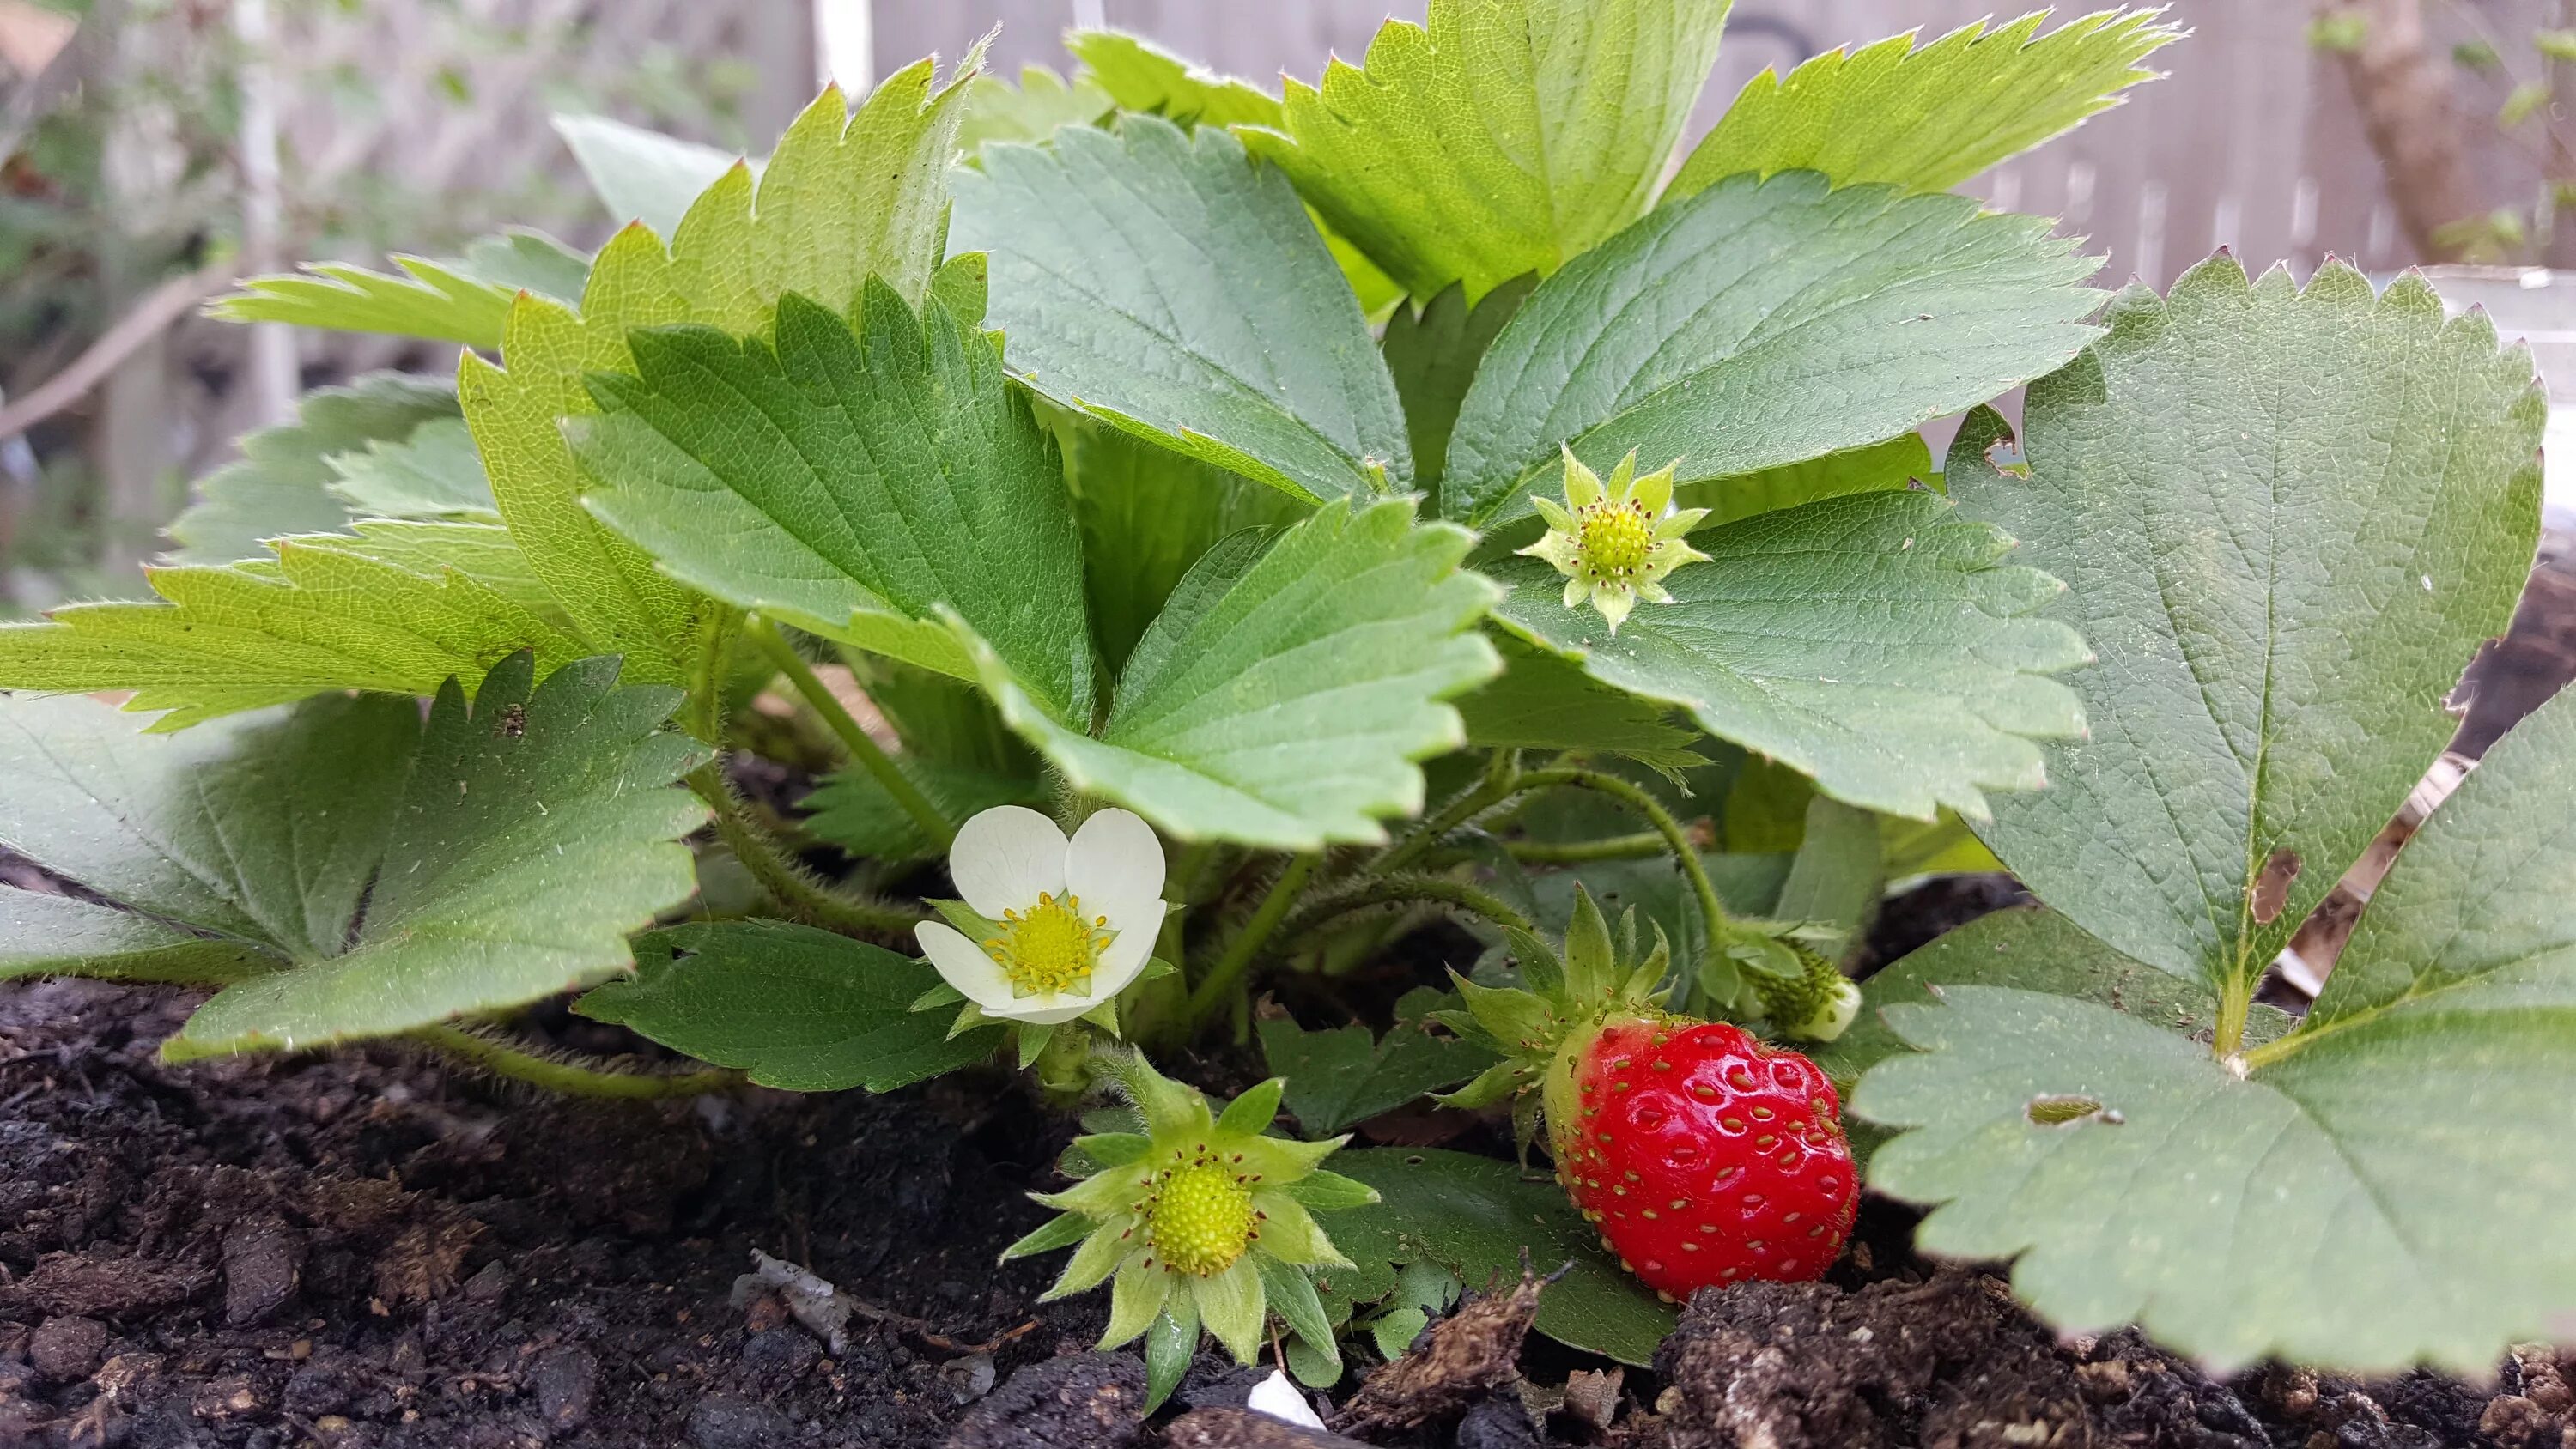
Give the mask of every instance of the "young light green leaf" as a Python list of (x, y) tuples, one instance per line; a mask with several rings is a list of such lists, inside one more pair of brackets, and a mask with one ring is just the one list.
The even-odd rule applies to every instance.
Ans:
[(579, 1014), (626, 1027), (698, 1059), (744, 1070), (758, 1084), (804, 1093), (859, 1087), (880, 1093), (992, 1057), (1005, 1034), (995, 1025), (948, 1038), (951, 1013), (908, 1009), (938, 975), (921, 961), (814, 928), (771, 920), (680, 925), (636, 940), (636, 975), (599, 986), (580, 998)]
[(1556, 491), (1562, 444), (1604, 476), (1633, 448), (1644, 471), (1678, 460), (1677, 483), (1742, 475), (1881, 442), (1925, 421), (1987, 400), (2066, 361), (2097, 332), (2081, 322), (2102, 300), (2082, 283), (2099, 266), (2035, 218), (1984, 215), (1974, 200), (1862, 186), (1830, 192), (1824, 177), (1801, 172), (1768, 179), (1737, 177), (1651, 215), (1539, 286), (1495, 341), (1459, 413), (1441, 480), (1442, 515), (1488, 529), (1531, 513), (1531, 493)]
[(703, 746), (661, 727), (680, 697), (675, 689), (616, 687), (618, 660), (591, 658), (557, 671), (531, 691), (531, 660), (518, 654), (492, 670), (471, 710), (454, 680), (442, 689), (419, 738), (417, 761), (373, 853), (381, 856), (353, 939), (286, 946), (292, 965), (230, 985), (203, 1006), (163, 1050), (173, 1060), (254, 1049), (296, 1049), (410, 1029), (464, 1014), (516, 1005), (611, 976), (631, 964), (626, 935), (692, 894), (695, 876), (682, 837), (704, 824), (706, 809), (674, 781), (705, 758)]
[(1676, 489), (1675, 506), (1708, 508), (1709, 514), (1704, 526), (1714, 526), (1824, 498), (1904, 489), (1919, 484), (1939, 492), (1945, 483), (1933, 465), (1928, 446), (1919, 433), (1909, 430), (1886, 442), (1838, 452), (1749, 474), (1688, 485)]
[(1290, 1019), (1260, 1021), (1257, 1029), (1268, 1069), (1287, 1078), (1286, 1106), (1307, 1138), (1318, 1139), (1341, 1133), (1360, 1122), (1468, 1080), (1497, 1059), (1493, 1051), (1455, 1037), (1431, 1034), (1418, 1022), (1400, 1021), (1380, 1040), (1359, 1024), (1306, 1032)]
[(364, 448), (336, 454), (324, 460), (335, 478), (328, 488), (358, 517), (426, 519), (459, 518), (498, 522), (499, 516), (470, 431), (460, 417), (441, 417), (423, 423), (402, 440), (371, 439)]
[(522, 650), (535, 650), (540, 671), (548, 673), (590, 651), (586, 642), (558, 628), (539, 612), (458, 571), (431, 578), (375, 556), (376, 544), (366, 537), (318, 536), (277, 540), (273, 560), (226, 566), (149, 569), (147, 579), (166, 602), (79, 604), (54, 610), (48, 623), (0, 626), (0, 688), (64, 692), (130, 690), (129, 711), (170, 711), (151, 728), (175, 731), (226, 714), (345, 689), (428, 695), (450, 676), (478, 681), (497, 662)]
[(1537, 282), (1530, 274), (1496, 286), (1471, 308), (1466, 304), (1463, 284), (1454, 284), (1418, 307), (1398, 307), (1385, 324), (1381, 346), (1403, 407), (1419, 488), (1434, 492), (1458, 412), (1486, 352)]
[(1999, 562), (2012, 544), (1994, 529), (1964, 520), (1938, 494), (1906, 492), (1832, 498), (1693, 535), (1711, 561), (1687, 565), (1667, 579), (1672, 605), (1644, 604), (1615, 635), (1593, 610), (1565, 607), (1554, 569), (1539, 560), (1514, 558), (1487, 571), (1513, 591), (1495, 613), (1508, 629), (1582, 663), (1592, 676), (1629, 693), (1686, 707), (1702, 729), (1813, 775), (1819, 789), (1852, 804), (1928, 820), (1941, 805), (1983, 819), (1989, 790), (2035, 790), (2045, 779), (2037, 739), (2078, 734), (2085, 718), (2072, 691), (2046, 676), (2084, 662), (2085, 646), (2065, 624), (2033, 616), (2060, 588), (2044, 573)]
[(629, 331), (668, 324), (699, 324), (740, 336), (765, 329), (780, 297), (791, 292), (855, 313), (866, 278), (879, 276), (910, 304), (920, 305), (938, 262), (947, 197), (944, 178), (963, 108), (963, 81), (980, 64), (980, 49), (970, 53), (948, 85), (935, 89), (928, 59), (894, 73), (851, 115), (838, 88), (828, 88), (792, 125), (756, 185), (747, 163), (727, 171), (693, 203), (665, 246), (651, 229), (632, 224), (614, 236), (595, 262), (579, 313), (532, 294), (513, 303), (502, 341), (507, 371), (471, 354), (460, 360), (459, 391), (501, 513), (542, 577), (593, 641), (624, 656), (630, 681), (681, 682), (704, 627), (707, 604), (656, 570), (649, 555), (608, 531), (586, 511), (562, 421), (596, 411), (587, 380), (593, 372), (633, 372)]
[(1110, 668), (1120, 668), (1188, 570), (1219, 540), (1247, 528), (1285, 526), (1306, 512), (1299, 502), (1274, 489), (1104, 425), (1079, 425), (1068, 430), (1068, 474), (1081, 533), (1087, 593), (1097, 649)]
[[(670, 238), (693, 202), (739, 161), (734, 154), (600, 116), (557, 112), (550, 117), (553, 128), (567, 146), (614, 222), (639, 221), (661, 237)], [(561, 295), (560, 300), (577, 301), (577, 293)]]
[(1575, 663), (1508, 633), (1492, 639), (1507, 668), (1501, 675), (1456, 701), (1470, 746), (1558, 751), (1573, 750), (1631, 758), (1669, 776), (1708, 762), (1692, 748), (1698, 733), (1674, 722), (1672, 708), (1599, 682)]
[(1914, 31), (1852, 51), (1839, 48), (1802, 63), (1784, 80), (1771, 68), (1752, 79), (1675, 176), (1663, 199), (1670, 203), (1738, 173), (1813, 169), (1839, 185), (1878, 182), (1924, 192), (1945, 191), (2121, 102), (2121, 91), (2157, 76), (2143, 59), (2186, 33), (2180, 25), (2161, 23), (2162, 9), (2126, 9), (2090, 13), (2038, 36), (2050, 12), (2037, 11), (1990, 30), (1984, 20), (1967, 24), (1918, 49)]
[(1410, 486), (1413, 467), (1398, 398), (1354, 295), (1285, 180), (1250, 161), (1235, 138), (1212, 126), (1189, 136), (1160, 119), (1134, 115), (1115, 134), (1067, 128), (1046, 148), (995, 146), (985, 151), (981, 171), (959, 171), (952, 249), (990, 253), (993, 280), (991, 325), (1006, 333), (1011, 371), (1052, 401), (1311, 502)]
[(240, 290), (209, 306), (209, 315), (236, 322), (278, 322), (319, 328), (410, 336), (486, 349), (498, 347), (513, 297), (524, 290), (567, 302), (580, 294), (588, 268), (587, 258), (536, 232), (514, 231), (470, 243), (463, 258), (441, 261), (397, 253), (393, 258), (401, 276), (338, 263), (307, 263), (305, 275), (261, 276), (242, 281)]
[(970, 161), (979, 157), (985, 145), (1000, 142), (1035, 144), (1047, 141), (1063, 126), (1096, 124), (1118, 108), (1113, 96), (1089, 76), (1078, 74), (1070, 81), (1043, 65), (1023, 65), (1016, 86), (996, 75), (979, 76), (970, 84), (966, 114), (958, 139), (961, 151)]
[[(1337, 1212), (1331, 1220), (1334, 1243), (1364, 1272), (1411, 1264), (1437, 1265), (1471, 1285), (1518, 1278), (1524, 1252), (1541, 1272), (1568, 1271), (1542, 1292), (1534, 1326), (1559, 1342), (1630, 1364), (1647, 1365), (1674, 1322), (1674, 1313), (1600, 1251), (1597, 1235), (1550, 1181), (1528, 1181), (1512, 1162), (1450, 1150), (1346, 1149), (1333, 1157), (1333, 1168), (1378, 1190), (1382, 1201)], [(1325, 1270), (1328, 1285), (1338, 1274)]]
[(1419, 812), (1424, 784), (1414, 761), (1462, 743), (1458, 716), (1440, 701), (1490, 676), (1498, 666), (1492, 650), (1470, 627), (1493, 600), (1491, 586), (1458, 568), (1470, 536), (1448, 525), (1414, 526), (1410, 502), (1388, 499), (1356, 509), (1334, 502), (1274, 537), (1240, 533), (1207, 553), (1176, 591), (1126, 663), (1106, 725), (1097, 739), (1045, 711), (985, 643), (967, 634), (988, 690), (1009, 722), (1054, 762), (1076, 788), (1126, 805), (1181, 839), (1220, 839), (1290, 850), (1384, 839), (1378, 818)]
[(361, 518), (351, 523), (352, 539), (332, 542), (338, 550), (434, 579), (457, 573), (529, 612), (570, 639), (576, 632), (564, 607), (545, 586), (506, 528), (494, 523), (465, 521)]
[(1247, 146), (1278, 165), (1325, 218), (1418, 298), (1463, 280), (1470, 301), (1523, 272), (1548, 273), (1617, 232), (1644, 209), (1711, 68), (1730, 0), (1431, 0), (1424, 27), (1391, 19), (1372, 42), (1362, 69), (1332, 60), (1318, 89), (1290, 80), (1277, 129), (1244, 131)]
[(1065, 38), (1066, 47), (1083, 65), (1082, 79), (1106, 93), (1119, 110), (1156, 114), (1179, 125), (1221, 127), (1242, 124), (1276, 127), (1281, 119), (1280, 100), (1247, 81), (1206, 71), (1139, 36), (1108, 30), (1077, 30)]
[(243, 457), (203, 478), (197, 485), (198, 499), (170, 525), (169, 534), (180, 546), (171, 557), (180, 564), (220, 564), (269, 557), (266, 539), (341, 530), (348, 524), (349, 510), (331, 491), (334, 458), (377, 443), (398, 444), (426, 425), (458, 416), (453, 386), (440, 380), (386, 372), (366, 374), (345, 387), (316, 389), (299, 400), (297, 421), (249, 434), (240, 444)]
[(2000, 803), (1985, 840), (2050, 905), (2125, 954), (2222, 989), (2249, 984), (2395, 811), (2457, 726), (2442, 702), (2479, 642), (2505, 628), (2529, 564), (2537, 527), (2538, 447), (2547, 409), (2523, 347), (2498, 354), (2494, 329), (2481, 315), (2445, 322), (2440, 301), (2419, 279), (2403, 280), (2375, 300), (2365, 277), (2339, 264), (2320, 271), (2304, 293), (2278, 268), (2256, 284), (2223, 256), (2186, 274), (2167, 301), (2138, 290), (2113, 307), (2110, 334), (2081, 362), (2031, 388), (2022, 443), (2030, 476), (2000, 475), (1984, 455), (2006, 437), (1990, 414), (1963, 428), (1949, 477), (1965, 511), (2028, 539), (2027, 558), (2070, 585), (2053, 612), (2094, 642), (2101, 659), (2071, 680), (2093, 704), (2099, 734), (2051, 749), (2045, 794)]
[[(1093, 691), (1079, 542), (1056, 450), (1004, 376), (1000, 357), (934, 299), (919, 318), (888, 285), (870, 282), (857, 329), (830, 310), (791, 293), (778, 304), (774, 345), (702, 328), (644, 330), (629, 337), (636, 375), (600, 373), (593, 384), (605, 416), (570, 426), (577, 455), (594, 481), (586, 501), (602, 520), (653, 554), (667, 572), (707, 594), (834, 639), (963, 677), (974, 677), (956, 638), (932, 617), (942, 607), (964, 620), (1052, 716), (1088, 720)], [(764, 425), (743, 427), (746, 408)]]

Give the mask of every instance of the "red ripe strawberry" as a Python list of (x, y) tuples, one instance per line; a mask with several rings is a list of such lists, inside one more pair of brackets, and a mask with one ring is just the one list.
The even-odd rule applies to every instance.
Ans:
[(1614, 950), (1609, 928), (1580, 887), (1562, 954), (1526, 931), (1508, 932), (1527, 990), (1488, 988), (1457, 979), (1467, 1010), (1440, 1019), (1498, 1047), (1506, 1059), (1444, 1100), (1467, 1108), (1514, 1098), (1516, 1127), (1526, 1145), (1543, 1113), (1561, 1184), (1632, 1273), (1671, 1298), (1751, 1278), (1798, 1281), (1818, 1278), (1838, 1256), (1852, 1227), (1859, 1186), (1836, 1092), (1822, 1071), (1801, 1053), (1768, 1045), (1739, 1027), (1669, 1015), (1660, 1002), (1670, 954), (1662, 939), (1639, 961), (1632, 916), (1625, 950)]
[(1858, 1180), (1835, 1091), (1822, 1072), (1800, 1053), (1767, 1046), (1737, 1026), (1672, 1019), (1621, 1020), (1605, 1027), (1570, 1063), (1564, 1091), (1551, 1079), (1547, 1114), (1561, 1183), (1626, 1267), (1658, 1292), (1684, 1300), (1696, 1289), (1756, 1278), (1799, 1282), (1819, 1277), (1839, 1254), (1853, 1224)]

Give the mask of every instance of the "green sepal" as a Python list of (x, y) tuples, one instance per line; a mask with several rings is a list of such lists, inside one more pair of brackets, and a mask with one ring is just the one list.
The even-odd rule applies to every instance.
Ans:
[(1149, 1266), (1143, 1257), (1128, 1257), (1113, 1278), (1110, 1318), (1097, 1347), (1104, 1350), (1114, 1348), (1141, 1336), (1160, 1315), (1172, 1289), (1172, 1272), (1160, 1266)]
[(1112, 997), (1080, 1015), (1076, 1020), (1099, 1026), (1114, 1038), (1121, 1035), (1116, 1006), (1116, 998)]
[(1500, 1049), (1516, 1054), (1540, 1051), (1556, 1032), (1559, 1020), (1544, 999), (1526, 990), (1480, 986), (1453, 969), (1450, 977), (1476, 1024), (1493, 1037)]
[(1256, 1358), (1266, 1315), (1264, 1290), (1257, 1256), (1248, 1254), (1221, 1273), (1190, 1281), (1202, 1325), (1232, 1353), (1238, 1363), (1251, 1364)]
[(1516, 1094), (1536, 1083), (1540, 1067), (1528, 1059), (1516, 1057), (1499, 1062), (1488, 1068), (1466, 1084), (1450, 1092), (1433, 1094), (1433, 1100), (1443, 1106), (1470, 1111), (1478, 1110)]
[(1314, 1387), (1329, 1388), (1341, 1379), (1342, 1366), (1331, 1321), (1307, 1272), (1288, 1264), (1265, 1259), (1260, 1264), (1261, 1279), (1270, 1310), (1286, 1323), (1297, 1341), (1324, 1358), (1330, 1376), (1318, 1380), (1302, 1370), (1297, 1377)]
[(1563, 992), (1566, 982), (1565, 969), (1554, 948), (1535, 932), (1519, 927), (1506, 927), (1504, 934), (1510, 956), (1517, 964), (1522, 984), (1531, 991), (1543, 995)]
[(1024, 1071), (1034, 1065), (1053, 1038), (1057, 1029), (1056, 1024), (1023, 1022), (1018, 1024), (1015, 1035), (1019, 1067)]
[(1163, 1404), (1179, 1384), (1194, 1357), (1200, 1331), (1194, 1299), (1190, 1293), (1174, 1293), (1167, 1298), (1163, 1312), (1146, 1331), (1145, 1357), (1148, 1371), (1148, 1395), (1143, 1411), (1149, 1415)]
[(1148, 981), (1175, 974), (1178, 968), (1166, 959), (1156, 956), (1149, 959), (1136, 979), (1140, 981)]
[(924, 903), (932, 907), (953, 927), (979, 946), (997, 936), (1001, 929), (999, 924), (976, 912), (963, 901), (943, 899), (928, 899)]
[(1572, 914), (1567, 929), (1563, 957), (1566, 994), (1579, 1002), (1615, 991), (1624, 980), (1618, 971), (1608, 925), (1588, 889), (1578, 881), (1575, 887)]
[(998, 1258), (1002, 1262), (1072, 1246), (1090, 1235), (1094, 1227), (1092, 1220), (1079, 1213), (1063, 1212), (1004, 1249)]
[(933, 1010), (946, 1006), (962, 1003), (966, 1000), (963, 994), (945, 981), (941, 981), (921, 993), (907, 1009), (915, 1012)]
[(1350, 1266), (1349, 1261), (1332, 1243), (1305, 1206), (1282, 1192), (1265, 1192), (1254, 1195), (1255, 1206), (1269, 1217), (1261, 1226), (1259, 1239), (1265, 1263), (1273, 1260), (1302, 1267), (1323, 1266)]
[(1143, 1134), (1135, 1133), (1112, 1132), (1089, 1134), (1075, 1138), (1070, 1147), (1081, 1152), (1098, 1168), (1104, 1168), (1130, 1165), (1144, 1158), (1150, 1149), (1151, 1139)]
[(957, 1018), (952, 1024), (946, 1038), (950, 1040), (982, 1026), (1000, 1024), (996, 1019), (988, 1016), (974, 1002), (968, 1001), (960, 1006)]
[(1284, 1077), (1273, 1077), (1248, 1089), (1228, 1104), (1215, 1123), (1218, 1131), (1258, 1135), (1268, 1129), (1276, 1119), (1286, 1082)]
[(1113, 1217), (1103, 1222), (1083, 1240), (1054, 1284), (1041, 1295), (1040, 1302), (1051, 1301), (1089, 1290), (1108, 1280), (1128, 1255), (1121, 1219)]
[(1327, 1211), (1372, 1205), (1380, 1201), (1380, 1195), (1374, 1187), (1342, 1174), (1319, 1169), (1279, 1189), (1284, 1194), (1311, 1210)]

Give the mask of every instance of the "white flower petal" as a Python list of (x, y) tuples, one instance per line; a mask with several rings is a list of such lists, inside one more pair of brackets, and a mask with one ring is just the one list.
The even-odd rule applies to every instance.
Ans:
[(1002, 1016), (1034, 1025), (1052, 1025), (1073, 1019), (1099, 1005), (1100, 998), (1063, 995), (1050, 995), (1026, 998), (1016, 1007), (1006, 1012), (987, 1009), (987, 1015)]
[(1159, 935), (1161, 912), (1155, 911), (1145, 915), (1110, 916), (1111, 926), (1117, 934), (1102, 953), (1091, 980), (1092, 990), (1096, 997), (1109, 997), (1124, 989), (1139, 974), (1150, 957)]
[(1059, 894), (1065, 890), (1068, 841), (1052, 819), (1027, 807), (1005, 805), (984, 810), (967, 821), (959, 831), (949, 855), (950, 874), (962, 898), (979, 913), (998, 922), (1006, 911), (1027, 911), (1041, 894)]
[(1066, 858), (1066, 886), (1082, 903), (1086, 915), (1110, 914), (1118, 925), (1118, 917), (1145, 914), (1151, 902), (1159, 902), (1165, 882), (1166, 864), (1162, 846), (1152, 827), (1132, 812), (1115, 808), (1096, 811), (1075, 831)]
[(1327, 1428), (1305, 1397), (1281, 1371), (1274, 1369), (1268, 1376), (1250, 1390), (1246, 1406), (1250, 1411), (1295, 1425), (1321, 1432)]
[(918, 922), (915, 935), (925, 955), (944, 980), (989, 1014), (1000, 1015), (1017, 1005), (1009, 975), (976, 943), (943, 922)]

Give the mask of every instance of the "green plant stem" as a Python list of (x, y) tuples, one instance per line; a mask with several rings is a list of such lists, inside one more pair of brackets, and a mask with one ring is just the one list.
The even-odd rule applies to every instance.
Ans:
[(704, 623), (682, 713), (683, 727), (710, 746), (721, 750), (723, 741), (723, 668), (740, 615), (736, 610), (721, 608)]
[[(648, 1100), (700, 1095), (733, 1087), (745, 1079), (741, 1072), (717, 1068), (671, 1073), (616, 1068), (597, 1058), (542, 1054), (512, 1045), (498, 1035), (468, 1028), (442, 1024), (411, 1032), (413, 1038), (488, 1071), (568, 1095), (631, 1100)], [(584, 1065), (589, 1061), (602, 1061), (601, 1066)]]
[(1633, 835), (1562, 843), (1515, 841), (1509, 843), (1507, 849), (1514, 859), (1532, 864), (1570, 864), (1650, 858), (1667, 852), (1667, 842), (1660, 833), (1650, 831)]
[(1207, 974), (1191, 991), (1188, 1003), (1188, 1017), (1193, 1030), (1205, 1024), (1241, 983), (1243, 975), (1298, 899), (1319, 859), (1313, 854), (1295, 856)]
[(2235, 1053), (2241, 1046), (2250, 1013), (2254, 982), (2244, 972), (2238, 972), (2231, 976), (2222, 991), (2212, 1045), (2217, 1055), (2223, 1058)]
[(749, 631), (752, 641), (786, 676), (850, 754), (879, 783), (924, 832), (939, 853), (944, 854), (953, 840), (957, 829), (869, 735), (774, 626), (765, 620), (754, 623)]
[(1450, 833), (1514, 794), (1519, 787), (1518, 750), (1495, 750), (1478, 782), (1416, 826), (1414, 830), (1363, 865), (1364, 874), (1382, 876), (1412, 864)]
[(1526, 915), (1490, 892), (1450, 877), (1417, 872), (1360, 879), (1305, 907), (1289, 920), (1281, 933), (1289, 942), (1301, 941), (1319, 927), (1351, 912), (1379, 905), (1416, 902), (1442, 904), (1478, 915), (1497, 925), (1526, 930), (1533, 926)]
[(913, 924), (929, 918), (924, 914), (889, 905), (850, 899), (828, 889), (750, 819), (713, 762), (689, 774), (688, 785), (711, 806), (718, 835), (752, 876), (782, 908), (811, 924), (843, 934), (866, 937), (907, 936)]
[(1537, 790), (1559, 785), (1595, 790), (1638, 810), (1662, 839), (1693, 889), (1708, 927), (1711, 956), (1719, 955), (1736, 937), (1736, 929), (1687, 834), (1667, 809), (1648, 792), (1628, 780), (1606, 772), (1576, 767), (1560, 767), (1528, 772), (1521, 776), (1523, 790)]

